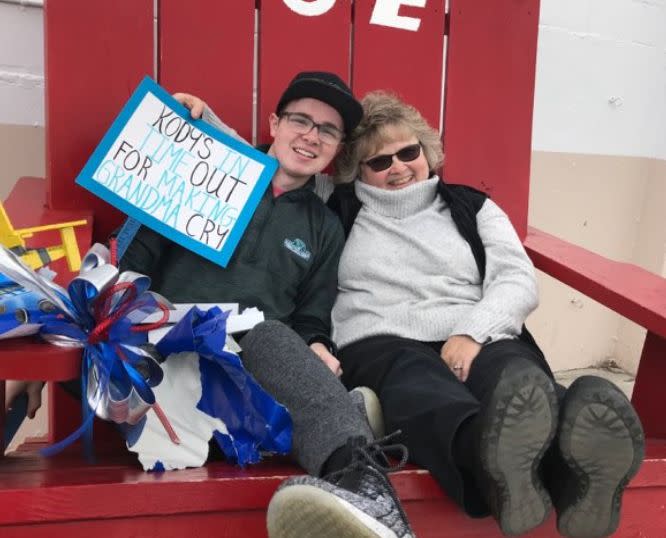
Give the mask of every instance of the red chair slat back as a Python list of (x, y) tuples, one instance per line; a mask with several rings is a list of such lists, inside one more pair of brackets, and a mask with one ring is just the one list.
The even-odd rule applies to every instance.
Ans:
[[(220, 2), (215, 0), (161, 1), (158, 7), (158, 72), (160, 82), (170, 91), (186, 91), (200, 95), (247, 139), (256, 131), (258, 141), (268, 141), (268, 117), (289, 80), (300, 70), (331, 70), (349, 81), (358, 97), (375, 88), (389, 89), (418, 107), (435, 127), (440, 123), (443, 63), (447, 64), (444, 120), (446, 160), (444, 174), (447, 181), (472, 184), (489, 192), (509, 214), (522, 237), (526, 234), (534, 73), (539, 0), (529, 2), (466, 0), (451, 0), (446, 63), (443, 59), (445, 16), (442, 2), (378, 0), (374, 2), (339, 0), (277, 0)], [(153, 75), (153, 0), (73, 0), (46, 3), (47, 102), (47, 172), (50, 194), (47, 202), (55, 209), (94, 207), (96, 239), (103, 239), (123, 218), (117, 212), (73, 184), (74, 179), (129, 95), (144, 75)], [(256, 91), (257, 111), (253, 118), (253, 87)]]
[(338, 1), (326, 12), (317, 16), (307, 16), (297, 13), (281, 0), (265, 0), (261, 3), (259, 14), (258, 97), (258, 141), (267, 143), (270, 139), (268, 120), (270, 113), (275, 111), (275, 107), (282, 93), (296, 73), (302, 71), (327, 71), (334, 72), (349, 84), (349, 67), (351, 20), (351, 3)]
[(517, 2), (487, 2), (483, 0), (451, 0), (447, 59), (444, 142), (446, 157), (444, 174), (449, 182), (469, 184), (489, 193), (509, 215), (521, 238), (525, 239), (527, 228), (532, 121), (539, 1)]
[[(395, 93), (418, 109), (433, 127), (439, 129), (442, 103), (442, 83), (445, 13), (442, 2), (431, 2), (423, 8), (405, 7), (399, 11), (400, 19), (392, 18), (387, 20), (376, 10), (372, 2), (361, 2), (356, 5), (354, 32), (353, 67), (353, 90), (360, 97), (373, 90), (380, 89)], [(378, 22), (401, 24), (415, 29), (401, 29), (380, 24)]]
[(173, 0), (161, 2), (158, 23), (159, 33), (158, 74), (159, 82), (170, 92), (185, 92), (200, 96), (215, 110), (224, 115), (224, 119), (238, 131), (240, 135), (249, 140), (252, 136), (252, 107), (255, 11), (255, 0), (235, 0), (231, 2), (221, 2), (217, 0), (191, 0), (187, 2)]
[(74, 180), (108, 128), (141, 79), (153, 71), (153, 0), (120, 0), (112, 2), (84, 0), (69, 0), (65, 2), (45, 2), (46, 148), (46, 173), (49, 192), (47, 202), (52, 209), (71, 209), (92, 208), (95, 216), (94, 234), (96, 238), (106, 237), (123, 218), (119, 212), (75, 184)]

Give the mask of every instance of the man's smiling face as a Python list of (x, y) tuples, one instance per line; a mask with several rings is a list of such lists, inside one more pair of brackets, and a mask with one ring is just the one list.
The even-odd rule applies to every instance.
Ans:
[[(318, 129), (315, 127), (305, 134), (298, 134), (290, 125), (285, 116), (281, 118), (272, 113), (269, 119), (270, 125), (270, 133), (274, 140), (269, 151), (272, 156), (276, 157), (283, 172), (294, 180), (304, 184), (311, 175), (321, 172), (328, 166), (341, 147), (341, 143), (330, 144), (321, 142)], [(283, 112), (304, 114), (317, 124), (330, 125), (342, 131), (344, 127), (341, 115), (331, 106), (321, 101), (311, 98), (303, 98), (289, 102)]]

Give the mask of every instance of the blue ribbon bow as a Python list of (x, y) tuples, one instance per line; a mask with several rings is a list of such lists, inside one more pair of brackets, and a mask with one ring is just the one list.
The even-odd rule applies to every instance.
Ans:
[(156, 403), (152, 388), (162, 381), (162, 369), (153, 356), (141, 346), (147, 342), (147, 331), (151, 326), (139, 325), (146, 317), (156, 312), (165, 313), (171, 306), (167, 300), (149, 290), (150, 278), (130, 271), (121, 273), (110, 261), (110, 252), (102, 245), (96, 243), (84, 257), (79, 275), (70, 282), (67, 291), (26, 267), (14, 254), (5, 249), (0, 249), (0, 265), (5, 276), (24, 287), (42, 295), (56, 305), (59, 314), (46, 317), (39, 331), (43, 338), (56, 345), (83, 348), (81, 385), (82, 389), (82, 425), (67, 438), (42, 450), (45, 455), (55, 454), (83, 436), (87, 455), (92, 459), (92, 423), (94, 415), (118, 423), (136, 424)]

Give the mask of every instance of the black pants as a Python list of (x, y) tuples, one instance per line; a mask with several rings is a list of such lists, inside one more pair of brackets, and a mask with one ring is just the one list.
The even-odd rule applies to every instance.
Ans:
[[(518, 356), (538, 366), (552, 379), (553, 375), (540, 350), (520, 340), (502, 340), (484, 346), (472, 364), (467, 381), (462, 383), (439, 356), (443, 342), (424, 343), (395, 336), (382, 335), (361, 340), (341, 349), (338, 355), (344, 372), (342, 379), (347, 387), (368, 386), (376, 392), (381, 402), (387, 431), (401, 430), (403, 434), (402, 442), (408, 447), (411, 461), (428, 470), (444, 490), (471, 516), (483, 516), (488, 514), (488, 508), (471, 475), (457, 465), (454, 459), (454, 444), (461, 425), (478, 413), (484, 400), (489, 397), (504, 369)], [(558, 392), (563, 393), (563, 387), (558, 387)]]

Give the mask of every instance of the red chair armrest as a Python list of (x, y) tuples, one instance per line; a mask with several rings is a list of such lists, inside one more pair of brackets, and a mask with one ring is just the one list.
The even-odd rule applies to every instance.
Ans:
[(563, 283), (572, 287), (623, 316), (646, 328), (651, 332), (666, 338), (666, 279), (632, 264), (614, 261), (534, 228), (530, 227), (524, 245), (536, 267)]

